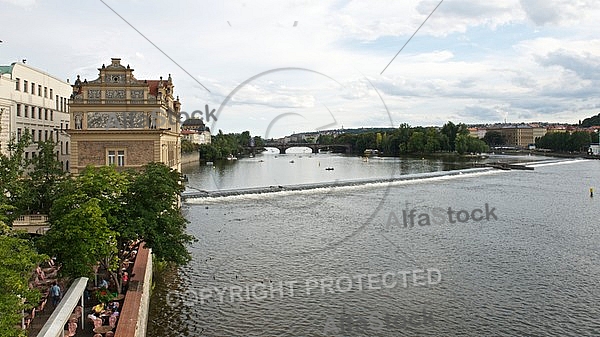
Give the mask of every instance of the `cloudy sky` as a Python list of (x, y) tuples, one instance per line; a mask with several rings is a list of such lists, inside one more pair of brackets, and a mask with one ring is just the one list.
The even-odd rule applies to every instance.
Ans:
[(0, 65), (27, 58), (27, 64), (73, 82), (78, 74), (89, 80), (96, 79), (100, 65), (110, 63), (110, 57), (119, 57), (133, 68), (137, 79), (156, 79), (172, 75), (184, 111), (205, 110), (205, 105), (218, 111), (217, 120), (208, 121), (214, 131), (235, 132), (250, 130), (253, 135), (276, 137), (295, 132), (346, 127), (416, 125), (441, 125), (446, 121), (477, 123), (544, 121), (572, 123), (600, 112), (600, 0), (505, 0), (501, 1), (445, 0), (391, 64), (383, 71), (394, 56), (440, 2), (436, 0), (352, 1), (333, 0), (247, 1), (228, 0), (210, 1), (144, 1), (140, 0), (66, 1), (1, 0)]

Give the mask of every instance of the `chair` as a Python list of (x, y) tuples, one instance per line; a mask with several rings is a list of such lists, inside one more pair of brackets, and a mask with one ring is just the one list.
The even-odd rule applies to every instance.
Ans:
[(94, 328), (94, 329), (99, 327), (102, 326), (102, 319), (94, 315), (91, 314), (87, 317), (93, 322)]
[(40, 312), (44, 312), (45, 307), (47, 303), (47, 298), (44, 298), (40, 303), (38, 307), (37, 306), (37, 311)]
[(77, 328), (77, 320), (72, 320), (68, 322), (68, 336), (70, 337), (75, 336)]
[(113, 313), (109, 318), (109, 326), (113, 328), (117, 327), (116, 326), (117, 321), (118, 317), (118, 313)]

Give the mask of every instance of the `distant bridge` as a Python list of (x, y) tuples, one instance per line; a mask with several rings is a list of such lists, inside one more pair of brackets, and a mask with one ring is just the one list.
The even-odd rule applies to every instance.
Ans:
[[(352, 151), (352, 146), (349, 144), (333, 144), (329, 145), (310, 143), (286, 142), (265, 142), (263, 147), (277, 148), (281, 154), (285, 154), (287, 149), (295, 147), (307, 147), (311, 149), (313, 153), (317, 153), (321, 150), (342, 149), (344, 152), (349, 153)], [(255, 147), (248, 148), (253, 152)]]

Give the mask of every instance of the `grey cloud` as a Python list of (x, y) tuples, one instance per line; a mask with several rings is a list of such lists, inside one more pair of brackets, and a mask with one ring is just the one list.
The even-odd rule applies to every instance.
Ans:
[(553, 66), (558, 66), (576, 73), (581, 79), (600, 80), (600, 57), (588, 54), (584, 56), (574, 55), (565, 50), (561, 49), (550, 53), (546, 57), (537, 57), (537, 62), (541, 65), (546, 67)]
[(553, 23), (559, 21), (561, 17), (559, 13), (560, 9), (552, 2), (547, 0), (521, 0), (521, 6), (529, 19), (538, 25), (544, 25), (548, 23)]
[(480, 106), (466, 106), (463, 110), (457, 113), (460, 119), (470, 120), (491, 121), (499, 121), (503, 119), (503, 116), (497, 109), (488, 107)]
[[(463, 17), (467, 18), (482, 17), (488, 18), (506, 12), (510, 12), (510, 8), (503, 7), (500, 2), (470, 1), (472, 0), (456, 0), (442, 3), (438, 9), (440, 15), (456, 17)], [(436, 0), (425, 0), (427, 1), (422, 1), (417, 5), (417, 9), (420, 14), (428, 15), (439, 2)]]

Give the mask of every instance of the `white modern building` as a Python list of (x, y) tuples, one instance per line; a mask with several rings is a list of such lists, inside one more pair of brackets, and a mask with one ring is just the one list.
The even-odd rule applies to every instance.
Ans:
[(72, 92), (71, 85), (45, 72), (20, 62), (16, 62), (6, 66), (0, 66), (0, 152), (10, 155), (7, 145), (12, 137), (18, 139), (26, 132), (30, 132), (33, 142), (26, 150), (24, 156), (28, 159), (37, 155), (37, 141), (53, 140), (57, 143), (56, 154), (59, 161), (63, 163), (63, 169), (69, 170), (69, 137), (65, 131), (69, 128), (68, 100)]
[(181, 136), (182, 134), (182, 140), (186, 140), (194, 144), (211, 144), (211, 136), (210, 129), (204, 123), (202, 119), (196, 118), (188, 118), (183, 122), (182, 127)]

